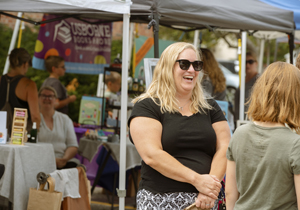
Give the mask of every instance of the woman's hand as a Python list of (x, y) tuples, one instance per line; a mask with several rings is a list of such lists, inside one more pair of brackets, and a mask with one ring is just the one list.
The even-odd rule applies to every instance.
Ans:
[(210, 197), (201, 193), (199, 193), (197, 198), (195, 202), (196, 206), (197, 207), (203, 209), (209, 209), (213, 208), (215, 201), (215, 199), (213, 199)]
[(66, 165), (67, 161), (66, 159), (62, 158), (56, 158), (56, 162), (57, 168), (62, 168)]
[(220, 182), (215, 175), (199, 175), (199, 179), (195, 182), (194, 186), (196, 187), (199, 192), (215, 200), (216, 198), (217, 200), (220, 190), (221, 186), (222, 186)]

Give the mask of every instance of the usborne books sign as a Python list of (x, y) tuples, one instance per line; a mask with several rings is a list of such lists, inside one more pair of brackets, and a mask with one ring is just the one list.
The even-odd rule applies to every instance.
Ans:
[[(111, 51), (112, 23), (100, 23), (92, 24), (90, 23), (96, 20), (89, 20), (86, 22), (72, 18), (52, 22), (41, 25), (37, 42), (36, 40), (35, 53), (33, 59), (33, 68), (44, 70), (44, 59), (51, 55), (59, 55), (65, 59), (66, 72), (84, 74), (96, 74), (103, 73), (104, 67), (109, 67)], [(60, 17), (55, 15), (44, 15), (43, 20), (47, 20)]]

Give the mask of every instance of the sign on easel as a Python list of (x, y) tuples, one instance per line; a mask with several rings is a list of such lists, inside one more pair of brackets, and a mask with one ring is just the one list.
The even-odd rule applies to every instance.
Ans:
[(7, 117), (7, 112), (5, 111), (0, 111), (0, 120), (1, 118), (0, 123), (0, 142), (1, 144), (5, 144), (7, 141), (7, 131), (6, 127)]

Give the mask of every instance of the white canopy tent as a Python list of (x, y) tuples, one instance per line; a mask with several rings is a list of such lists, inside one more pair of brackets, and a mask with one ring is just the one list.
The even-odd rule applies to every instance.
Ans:
[[(67, 11), (71, 11), (73, 13), (76, 11), (81, 12), (83, 11), (96, 13), (98, 10), (115, 13), (123, 15), (123, 29), (122, 64), (122, 84), (121, 107), (121, 115), (122, 119), (127, 119), (127, 97), (128, 99), (127, 90), (128, 64), (128, 52), (125, 50), (128, 49), (129, 37), (129, 29), (130, 7), (130, 0), (123, 1), (105, 0), (86, 1), (82, 0), (81, 1), (71, 0), (36, 0), (32, 1), (26, 1), (33, 6), (30, 8), (40, 8), (40, 10), (32, 10), (35, 12), (48, 12), (52, 10), (60, 11), (64, 13)], [(120, 136), (120, 165), (119, 188), (118, 192), (119, 200), (119, 209), (125, 209), (125, 201), (126, 191), (125, 186), (126, 168), (126, 121), (123, 120), (121, 123)], [(10, 50), (14, 49), (13, 48), (14, 44), (12, 43)], [(8, 3), (12, 3), (15, 1), (10, 1)], [(12, 4), (15, 6), (18, 4)]]
[[(128, 0), (80, 0), (2, 0), (0, 3), (0, 11), (34, 12), (73, 15), (91, 18), (99, 18), (112, 21), (123, 20), (123, 32), (122, 71), (121, 120), (121, 135), (120, 156), (120, 194), (119, 192), (120, 202), (119, 209), (124, 209), (124, 204), (126, 145), (127, 93), (128, 59), (129, 15), (131, 14), (131, 21), (149, 23), (149, 14), (156, 21), (156, 25), (160, 24), (171, 27), (174, 25), (186, 26), (195, 29), (208, 28), (212, 30), (218, 28), (225, 28), (260, 30), (272, 31), (276, 30), (288, 33), (292, 33), (294, 29), (293, 16), (292, 12), (276, 8), (268, 5), (257, 0), (233, 0), (227, 1), (225, 5), (223, 0), (212, 0), (212, 1), (198, 0), (132, 0), (133, 4)], [(241, 58), (245, 60), (245, 53)], [(158, 33), (154, 35), (158, 39)], [(242, 66), (243, 72), (246, 68)], [(244, 8), (247, 4), (247, 9)]]

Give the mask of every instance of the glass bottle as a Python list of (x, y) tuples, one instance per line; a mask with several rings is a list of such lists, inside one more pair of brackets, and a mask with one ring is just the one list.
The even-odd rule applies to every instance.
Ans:
[(135, 78), (132, 86), (132, 91), (138, 91), (139, 87), (139, 83), (137, 78)]
[(139, 92), (142, 93), (143, 93), (145, 89), (144, 85), (144, 81), (142, 80), (140, 80), (139, 88)]
[(29, 142), (33, 143), (37, 143), (37, 131), (36, 122), (33, 122), (33, 124), (32, 128), (30, 132), (30, 137), (31, 135), (30, 140)]

